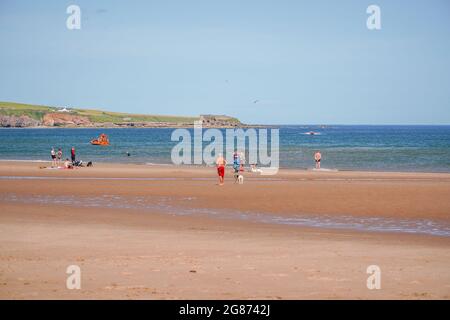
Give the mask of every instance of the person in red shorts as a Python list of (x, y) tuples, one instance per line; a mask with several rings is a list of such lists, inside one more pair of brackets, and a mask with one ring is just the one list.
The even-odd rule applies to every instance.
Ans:
[(224, 176), (226, 163), (227, 163), (222, 154), (219, 154), (219, 155), (216, 160), (216, 165), (219, 178), (219, 184), (220, 186), (224, 184)]

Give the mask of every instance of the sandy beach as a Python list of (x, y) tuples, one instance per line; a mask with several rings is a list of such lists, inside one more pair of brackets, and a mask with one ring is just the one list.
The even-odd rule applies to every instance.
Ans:
[[(108, 164), (97, 164), (92, 168), (69, 170), (39, 169), (44, 163), (0, 162), (0, 299), (319, 299), (450, 299), (450, 237), (446, 234), (450, 223), (450, 174), (432, 173), (339, 172), (303, 170), (281, 170), (276, 176), (263, 176), (246, 172), (244, 185), (235, 185), (228, 168), (224, 186), (218, 186), (215, 168)], [(66, 267), (77, 264), (81, 269), (81, 290), (66, 289)], [(371, 264), (381, 268), (381, 290), (369, 290), (366, 285), (368, 275), (365, 270)], [(370, 230), (373, 225), (391, 230)], [(402, 226), (399, 231), (391, 226)]]

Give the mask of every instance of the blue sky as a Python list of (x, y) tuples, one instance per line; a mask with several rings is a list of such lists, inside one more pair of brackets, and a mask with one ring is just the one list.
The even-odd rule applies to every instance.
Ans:
[[(450, 2), (445, 0), (417, 1), (349, 1), (244, 1), (194, 1), (40, 1), (0, 0), (0, 100), (52, 105), (63, 105), (139, 113), (190, 115), (209, 113), (233, 115), (248, 123), (305, 124), (450, 124)], [(381, 7), (381, 30), (371, 31), (366, 28), (366, 9), (371, 3)], [(66, 29), (67, 8), (71, 3), (80, 6), (82, 14), (81, 30)]]

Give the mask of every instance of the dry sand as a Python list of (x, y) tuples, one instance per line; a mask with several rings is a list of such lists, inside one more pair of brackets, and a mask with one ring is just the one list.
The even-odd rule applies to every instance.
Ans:
[[(234, 185), (229, 169), (224, 187), (217, 186), (214, 168), (103, 164), (75, 170), (56, 170), (38, 169), (41, 164), (1, 162), (0, 167), (0, 294), (1, 299), (262, 299), (384, 299), (450, 299), (450, 237), (301, 227), (213, 217), (209, 215), (180, 215), (175, 209), (225, 210), (224, 214), (237, 211), (289, 217), (296, 213), (335, 216), (373, 217), (411, 219), (427, 219), (450, 223), (450, 174), (414, 173), (325, 172), (283, 170), (276, 176), (263, 177), (246, 172), (244, 185)], [(56, 199), (96, 199), (106, 195), (132, 203), (142, 199), (151, 204), (163, 200), (172, 206), (151, 209), (79, 206), (75, 203), (55, 203)], [(82, 273), (80, 290), (67, 290), (66, 285), (66, 268), (70, 265), (79, 265)], [(378, 265), (381, 269), (381, 290), (369, 290), (366, 285), (368, 265)], [(49, 196), (53, 201), (30, 202), (26, 199), (42, 199)], [(8, 177), (42, 177), (42, 179), (4, 179)]]

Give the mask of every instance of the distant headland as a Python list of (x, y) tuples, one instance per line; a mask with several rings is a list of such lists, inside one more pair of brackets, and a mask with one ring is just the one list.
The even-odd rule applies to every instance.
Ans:
[(123, 127), (128, 128), (136, 127), (145, 128), (173, 128), (192, 127), (195, 121), (202, 121), (202, 127), (219, 128), (251, 127), (242, 123), (236, 118), (224, 115), (177, 116), (163, 115), (135, 114), (115, 112), (92, 109), (85, 109), (66, 107), (57, 107), (38, 105), (25, 104), (13, 102), (0, 102), (0, 127), (31, 128), (42, 127), (47, 128), (52, 127), (75, 128), (119, 128)]

